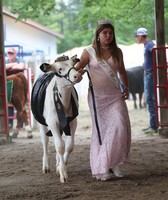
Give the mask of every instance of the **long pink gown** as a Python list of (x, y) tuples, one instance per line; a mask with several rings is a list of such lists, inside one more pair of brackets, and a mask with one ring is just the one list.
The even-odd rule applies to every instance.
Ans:
[[(90, 56), (90, 61), (88, 66), (88, 70), (90, 74), (93, 86), (96, 104), (97, 115), (100, 132), (101, 135), (102, 145), (99, 144), (99, 141), (96, 127), (95, 122), (93, 105), (93, 101), (90, 88), (88, 94), (88, 101), (92, 119), (92, 135), (90, 151), (90, 161), (92, 176), (99, 179), (110, 169), (118, 165), (123, 164), (129, 161), (130, 157), (131, 133), (130, 122), (127, 107), (125, 101), (122, 97), (122, 94), (120, 90), (114, 83), (106, 74), (103, 70), (99, 65), (97, 61)], [(117, 74), (117, 67), (113, 61), (112, 57), (108, 60), (108, 64), (112, 67), (114, 72)]]

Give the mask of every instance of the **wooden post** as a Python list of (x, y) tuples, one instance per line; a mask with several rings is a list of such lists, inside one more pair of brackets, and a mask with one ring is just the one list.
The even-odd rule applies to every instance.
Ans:
[[(155, 31), (156, 43), (157, 47), (165, 47), (165, 33), (164, 14), (164, 0), (155, 0)], [(162, 84), (166, 85), (166, 77), (165, 75), (167, 72), (166, 68), (163, 68), (158, 70), (158, 75), (157, 73), (158, 79), (158, 83), (159, 85)], [(168, 109), (164, 108), (161, 108), (160, 111), (159, 116), (160, 114), (160, 120), (161, 124), (168, 124)], [(158, 67), (165, 66), (166, 61), (165, 63), (164, 50), (163, 52), (162, 50), (157, 52), (157, 65)], [(160, 88), (159, 89), (159, 99), (160, 105), (164, 105), (167, 104), (166, 91), (166, 89)], [(167, 135), (168, 138), (168, 127), (159, 127), (159, 134), (165, 136)]]
[(5, 134), (7, 136), (9, 135), (8, 120), (7, 103), (7, 98), (6, 81), (6, 72), (4, 60), (4, 37), (3, 20), (2, 2), (2, 0), (0, 0), (0, 83), (1, 81), (0, 88), (0, 132), (1, 134)]

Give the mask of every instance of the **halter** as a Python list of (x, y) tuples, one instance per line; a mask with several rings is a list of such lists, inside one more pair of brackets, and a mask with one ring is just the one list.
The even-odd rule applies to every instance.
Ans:
[[(60, 122), (61, 130), (61, 134), (63, 130), (65, 134), (66, 135), (70, 136), (71, 135), (70, 131), (70, 127), (69, 123), (75, 118), (78, 116), (78, 109), (75, 102), (74, 98), (71, 93), (71, 103), (72, 107), (73, 115), (72, 117), (66, 117), (64, 110), (64, 107), (60, 99), (61, 95), (58, 90), (57, 84), (55, 84), (53, 90), (53, 94), (54, 102), (58, 115), (59, 120)], [(70, 82), (70, 83), (74, 84), (70, 79), (70, 72), (73, 68), (76, 72), (77, 70), (74, 68), (76, 67), (72, 67), (68, 70), (67, 74), (63, 75), (60, 74), (56, 72), (54, 73), (57, 77), (64, 78)], [(48, 134), (48, 136), (52, 136), (51, 130)], [(77, 95), (75, 88), (74, 89)]]
[(54, 74), (59, 77), (62, 78), (63, 78), (67, 79), (70, 83), (74, 84), (70, 79), (69, 74), (70, 76), (70, 72), (73, 68), (76, 72), (77, 70), (74, 68), (76, 67), (73, 67), (69, 69), (67, 73), (68, 74), (62, 75), (56, 72)]

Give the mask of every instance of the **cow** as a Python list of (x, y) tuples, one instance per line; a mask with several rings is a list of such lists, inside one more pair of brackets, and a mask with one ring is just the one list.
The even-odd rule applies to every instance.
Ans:
[(126, 71), (128, 79), (129, 87), (129, 91), (131, 94), (133, 98), (134, 102), (134, 108), (137, 109), (136, 96), (136, 94), (139, 94), (139, 107), (142, 108), (143, 108), (142, 103), (142, 98), (144, 91), (144, 71), (143, 66), (135, 66), (137, 67), (127, 68)]
[[(74, 85), (82, 80), (82, 75), (74, 68), (75, 64), (80, 60), (76, 56), (70, 57), (64, 56), (57, 59), (53, 64), (43, 63), (39, 68), (45, 73), (36, 80), (34, 85), (32, 89), (31, 102), (31, 106), (32, 112), (35, 118), (40, 124), (40, 134), (42, 142), (43, 150), (43, 160), (42, 169), (43, 173), (49, 173), (50, 171), (48, 148), (49, 136), (53, 136), (56, 152), (56, 172), (60, 177), (60, 182), (65, 184), (68, 180), (68, 176), (67, 167), (68, 159), (70, 154), (73, 150), (74, 144), (74, 136), (76, 129), (77, 125), (78, 105), (78, 100), (77, 93), (75, 89)], [(64, 132), (67, 137), (65, 142), (62, 136)]]

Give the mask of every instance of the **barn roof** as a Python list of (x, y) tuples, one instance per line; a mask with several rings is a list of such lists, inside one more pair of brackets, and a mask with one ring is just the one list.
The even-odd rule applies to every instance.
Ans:
[[(63, 34), (56, 32), (50, 29), (45, 26), (44, 26), (41, 24), (30, 19), (25, 19), (27, 20), (23, 20), (19, 22), (24, 23), (35, 28), (36, 29), (38, 29), (49, 34), (61, 39), (64, 38)], [(3, 14), (12, 18), (17, 19), (18, 17), (18, 15), (16, 14), (11, 13), (10, 14), (9, 9), (3, 7)]]

